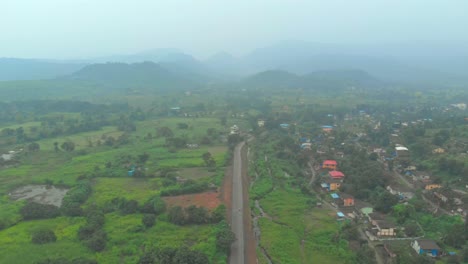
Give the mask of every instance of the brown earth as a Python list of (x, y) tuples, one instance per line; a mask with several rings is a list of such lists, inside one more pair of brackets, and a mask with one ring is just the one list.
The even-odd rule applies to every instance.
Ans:
[(178, 196), (165, 197), (163, 198), (166, 203), (169, 207), (176, 206), (187, 207), (193, 205), (200, 207), (204, 207), (211, 211), (221, 204), (220, 193), (216, 191), (207, 192), (195, 194), (180, 195)]
[(222, 185), (220, 189), (220, 197), (222, 201), (225, 205), (227, 210), (227, 217), (226, 215), (229, 224), (231, 224), (231, 220), (232, 200), (232, 182), (233, 170), (232, 165), (226, 167), (225, 172), (225, 177), (224, 177)]
[(257, 245), (253, 229), (252, 218), (249, 202), (250, 176), (249, 178), (248, 173), (248, 160), (247, 153), (248, 145), (246, 144), (243, 149), (241, 153), (243, 167), (242, 165), (243, 188), (244, 192), (243, 193), (244, 199), (243, 197), (244, 203), (243, 207), (244, 209), (244, 225), (245, 247), (245, 263), (252, 264), (258, 262), (257, 258), (256, 249)]

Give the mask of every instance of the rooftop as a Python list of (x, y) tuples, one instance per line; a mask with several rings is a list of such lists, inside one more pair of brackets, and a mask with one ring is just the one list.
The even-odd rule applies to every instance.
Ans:
[(330, 171), (329, 174), (332, 178), (341, 178), (345, 176), (342, 172), (338, 171)]
[(325, 165), (337, 165), (337, 162), (334, 160), (326, 160), (322, 163)]
[(422, 240), (417, 240), (417, 241), (421, 248), (426, 250), (431, 249), (440, 249), (440, 248), (436, 243), (435, 241), (431, 240), (424, 240), (420, 239)]

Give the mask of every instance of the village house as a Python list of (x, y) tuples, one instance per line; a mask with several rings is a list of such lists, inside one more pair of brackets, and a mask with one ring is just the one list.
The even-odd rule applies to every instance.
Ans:
[(323, 132), (329, 133), (333, 131), (333, 126), (327, 125), (323, 125), (325, 126), (321, 126)]
[(263, 120), (258, 120), (257, 123), (258, 127), (264, 127), (265, 125), (265, 121)]
[(341, 205), (345, 207), (349, 207), (354, 206), (354, 197), (350, 195), (345, 193), (341, 193), (340, 196), (341, 201)]
[(233, 125), (230, 129), (230, 134), (238, 134), (240, 133), (239, 128), (237, 125)]
[(332, 179), (340, 179), (340, 180), (344, 178), (345, 176), (342, 172), (334, 170), (335, 171), (331, 171), (330, 170), (329, 175)]
[(321, 186), (329, 191), (333, 191), (338, 190), (341, 186), (342, 181), (338, 179), (334, 179), (332, 178), (326, 177), (323, 181), (321, 185)]
[(442, 187), (442, 185), (433, 183), (429, 183), (425, 185), (424, 189), (426, 190), (430, 190), (440, 188)]
[(408, 148), (405, 147), (399, 144), (397, 144), (395, 148), (396, 153), (397, 157), (407, 157), (409, 156), (409, 152)]
[(431, 151), (433, 152), (431, 153), (436, 154), (441, 154), (445, 153), (445, 149), (441, 148), (437, 148)]
[(369, 222), (371, 226), (371, 230), (370, 231), (375, 235), (379, 237), (392, 237), (396, 236), (396, 228), (394, 224), (386, 220), (384, 215), (383, 215), (379, 213), (369, 213), (368, 216)]
[(417, 239), (419, 240), (416, 240), (411, 243), (411, 247), (417, 252), (417, 254), (423, 255), (427, 255), (432, 257), (436, 257), (440, 255), (441, 254), (441, 250), (439, 246), (437, 245), (435, 241), (431, 240), (421, 239)]
[(308, 143), (302, 143), (301, 145), (301, 149), (306, 150), (311, 150), (312, 144), (307, 142)]
[(337, 168), (337, 162), (334, 160), (325, 160), (323, 163), (322, 169), (323, 167), (323, 169), (327, 169), (336, 170)]

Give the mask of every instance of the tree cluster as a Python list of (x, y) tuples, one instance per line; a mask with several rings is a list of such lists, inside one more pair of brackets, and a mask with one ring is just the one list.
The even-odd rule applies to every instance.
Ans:
[(147, 251), (139, 258), (138, 264), (204, 264), (209, 263), (208, 257), (203, 253), (195, 250), (191, 250), (185, 246), (178, 248), (169, 248), (155, 249)]
[(96, 252), (99, 252), (105, 249), (107, 240), (107, 235), (103, 228), (105, 221), (105, 217), (103, 212), (96, 208), (93, 208), (88, 211), (86, 224), (80, 227), (78, 231), (78, 238), (90, 249)]
[(22, 216), (24, 220), (43, 219), (54, 218), (60, 215), (60, 211), (59, 208), (53, 205), (47, 205), (34, 202), (28, 202), (27, 204), (20, 209), (20, 213)]

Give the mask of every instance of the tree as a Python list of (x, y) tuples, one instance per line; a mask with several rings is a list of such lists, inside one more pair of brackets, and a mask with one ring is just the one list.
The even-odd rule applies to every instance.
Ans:
[(207, 167), (212, 167), (210, 168), (216, 167), (216, 163), (210, 152), (205, 152), (202, 156), (202, 158), (204, 161)]
[(442, 130), (438, 132), (434, 135), (432, 142), (434, 145), (441, 146), (450, 138), (450, 132), (447, 130)]
[(144, 214), (142, 220), (143, 225), (148, 228), (152, 227), (155, 223), (156, 219), (156, 215), (154, 214)]
[(222, 126), (226, 126), (227, 122), (227, 117), (226, 116), (222, 116), (221, 118), (220, 116), (220, 123)]
[(188, 124), (184, 123), (178, 123), (177, 126), (178, 129), (188, 129), (189, 125), (188, 127)]
[(214, 223), (218, 223), (223, 220), (225, 219), (226, 215), (226, 209), (225, 205), (222, 204), (215, 208), (215, 209), (211, 214), (211, 222)]
[(106, 245), (106, 238), (107, 236), (105, 232), (101, 230), (99, 230), (92, 235), (91, 238), (85, 241), (85, 244), (87, 247), (95, 252), (99, 252), (105, 249)]
[(444, 239), (444, 242), (449, 245), (456, 248), (460, 248), (464, 245), (466, 241), (465, 238), (465, 234), (464, 225), (462, 224), (455, 224), (449, 229)]
[(32, 234), (32, 243), (39, 244), (43, 244), (47, 243), (54, 242), (58, 239), (57, 238), (55, 234), (52, 230), (48, 229), (39, 229)]
[(206, 255), (198, 251), (193, 251), (189, 249), (186, 247), (182, 247), (177, 250), (177, 251), (173, 259), (173, 263), (176, 264), (204, 264), (209, 263), (209, 261)]
[(399, 200), (397, 196), (390, 193), (386, 191), (384, 191), (379, 195), (375, 204), (375, 209), (383, 213), (389, 213), (391, 210), (393, 206), (397, 204)]
[(217, 227), (216, 238), (216, 246), (218, 250), (219, 251), (223, 253), (229, 254), (231, 245), (235, 240), (235, 236), (234, 234), (225, 220), (224, 220), (219, 223)]
[(138, 162), (142, 164), (146, 163), (146, 162), (149, 158), (149, 154), (145, 152), (145, 153), (138, 155)]
[(413, 222), (409, 222), (411, 223), (408, 223), (404, 226), (405, 232), (408, 237), (414, 237), (419, 235), (419, 228), (417, 224)]
[(166, 210), (166, 205), (163, 199), (162, 200), (160, 196), (153, 196), (144, 203), (141, 209), (141, 212), (148, 214), (153, 214), (158, 215), (162, 213)]
[(138, 202), (135, 200), (127, 200), (129, 201), (125, 201), (122, 205), (121, 212), (124, 214), (132, 214), (137, 212), (138, 210)]
[(173, 132), (170, 128), (166, 127), (159, 127), (161, 128), (157, 128), (156, 133), (157, 137), (173, 137), (174, 133)]
[(69, 152), (73, 151), (75, 148), (75, 143), (71, 141), (66, 141), (61, 144), (61, 148), (66, 151)]
[(59, 151), (58, 144), (60, 143), (57, 142), (52, 143), (54, 144), (54, 151), (57, 152)]
[(208, 212), (205, 207), (197, 207), (193, 205), (191, 205), (185, 210), (187, 217), (187, 221), (188, 223), (199, 224), (203, 224), (208, 223), (209, 219)]
[(22, 216), (24, 220), (40, 219), (53, 218), (59, 216), (60, 214), (59, 208), (53, 205), (46, 205), (33, 202), (28, 202), (27, 204), (20, 209), (20, 213)]
[(172, 207), (169, 211), (169, 221), (175, 224), (180, 225), (184, 225), (186, 222), (186, 218), (185, 213), (182, 207), (178, 206), (174, 206), (176, 207)]
[(40, 150), (40, 145), (38, 143), (34, 142), (29, 144), (28, 145), (27, 147), (28, 151), (35, 152)]
[(357, 252), (356, 257), (360, 264), (375, 264), (377, 263), (374, 251), (367, 245), (362, 245)]

